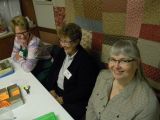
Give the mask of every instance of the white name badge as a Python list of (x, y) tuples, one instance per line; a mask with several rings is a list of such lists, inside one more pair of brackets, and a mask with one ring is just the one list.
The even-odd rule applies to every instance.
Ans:
[(66, 69), (63, 74), (68, 80), (72, 75), (68, 69)]

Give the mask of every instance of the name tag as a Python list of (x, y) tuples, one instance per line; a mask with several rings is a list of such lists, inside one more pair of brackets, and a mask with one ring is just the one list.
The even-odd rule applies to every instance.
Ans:
[(68, 69), (66, 69), (63, 74), (68, 80), (72, 75)]

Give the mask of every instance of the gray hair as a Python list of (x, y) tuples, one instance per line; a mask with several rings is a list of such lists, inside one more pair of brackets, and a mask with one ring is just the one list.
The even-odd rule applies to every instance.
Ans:
[(137, 72), (136, 70), (135, 77), (140, 79), (142, 80), (146, 80), (146, 78), (143, 71), (142, 62), (139, 49), (136, 43), (136, 41), (130, 40), (117, 40), (119, 41), (115, 42), (111, 48), (110, 52), (110, 56), (113, 55), (117, 55), (122, 54), (137, 61), (138, 63), (139, 61)]

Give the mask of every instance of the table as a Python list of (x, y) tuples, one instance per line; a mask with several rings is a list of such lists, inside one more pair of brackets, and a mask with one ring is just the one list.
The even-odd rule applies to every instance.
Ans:
[(24, 72), (20, 67), (18, 64), (14, 63), (9, 59), (13, 64), (13, 65), (15, 69), (15, 73), (12, 74), (2, 78), (0, 78), (0, 89), (4, 87), (6, 87), (13, 84), (16, 84), (20, 86), (29, 85), (31, 86), (30, 90), (30, 94), (27, 94), (25, 90), (21, 86), (22, 95), (24, 99), (25, 102), (24, 105), (18, 107), (13, 110), (14, 115), (16, 118), (16, 120), (32, 120), (37, 117), (50, 112), (54, 112), (55, 114), (58, 118), (58, 120), (73, 120), (73, 119), (65, 110), (50, 94), (43, 86), (30, 72), (28, 73)]

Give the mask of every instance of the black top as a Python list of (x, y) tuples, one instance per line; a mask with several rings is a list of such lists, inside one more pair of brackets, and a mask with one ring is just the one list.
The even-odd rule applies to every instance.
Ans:
[[(81, 106), (83, 114), (85, 112), (85, 108), (88, 102), (88, 100), (92, 92), (93, 87), (94, 87), (97, 76), (99, 71), (98, 67), (96, 63), (90, 55), (80, 46), (79, 47), (78, 51), (73, 60), (71, 64), (68, 68), (69, 71), (72, 75), (68, 80), (65, 76), (64, 81), (64, 89), (63, 94), (64, 106), (68, 104), (72, 105), (73, 103), (75, 107), (74, 113), (75, 112), (78, 112), (79, 115), (79, 111), (76, 110), (76, 107), (78, 107), (77, 109), (80, 110), (80, 108)], [(54, 59), (53, 65), (52, 65), (48, 80), (47, 81), (44, 85), (49, 91), (57, 88), (57, 82), (59, 73), (66, 55), (63, 48), (61, 48), (59, 52), (57, 54)], [(77, 119), (70, 111), (69, 109), (68, 111), (73, 117)], [(75, 105), (77, 104), (81, 104), (79, 107), (79, 105), (77, 106)]]

